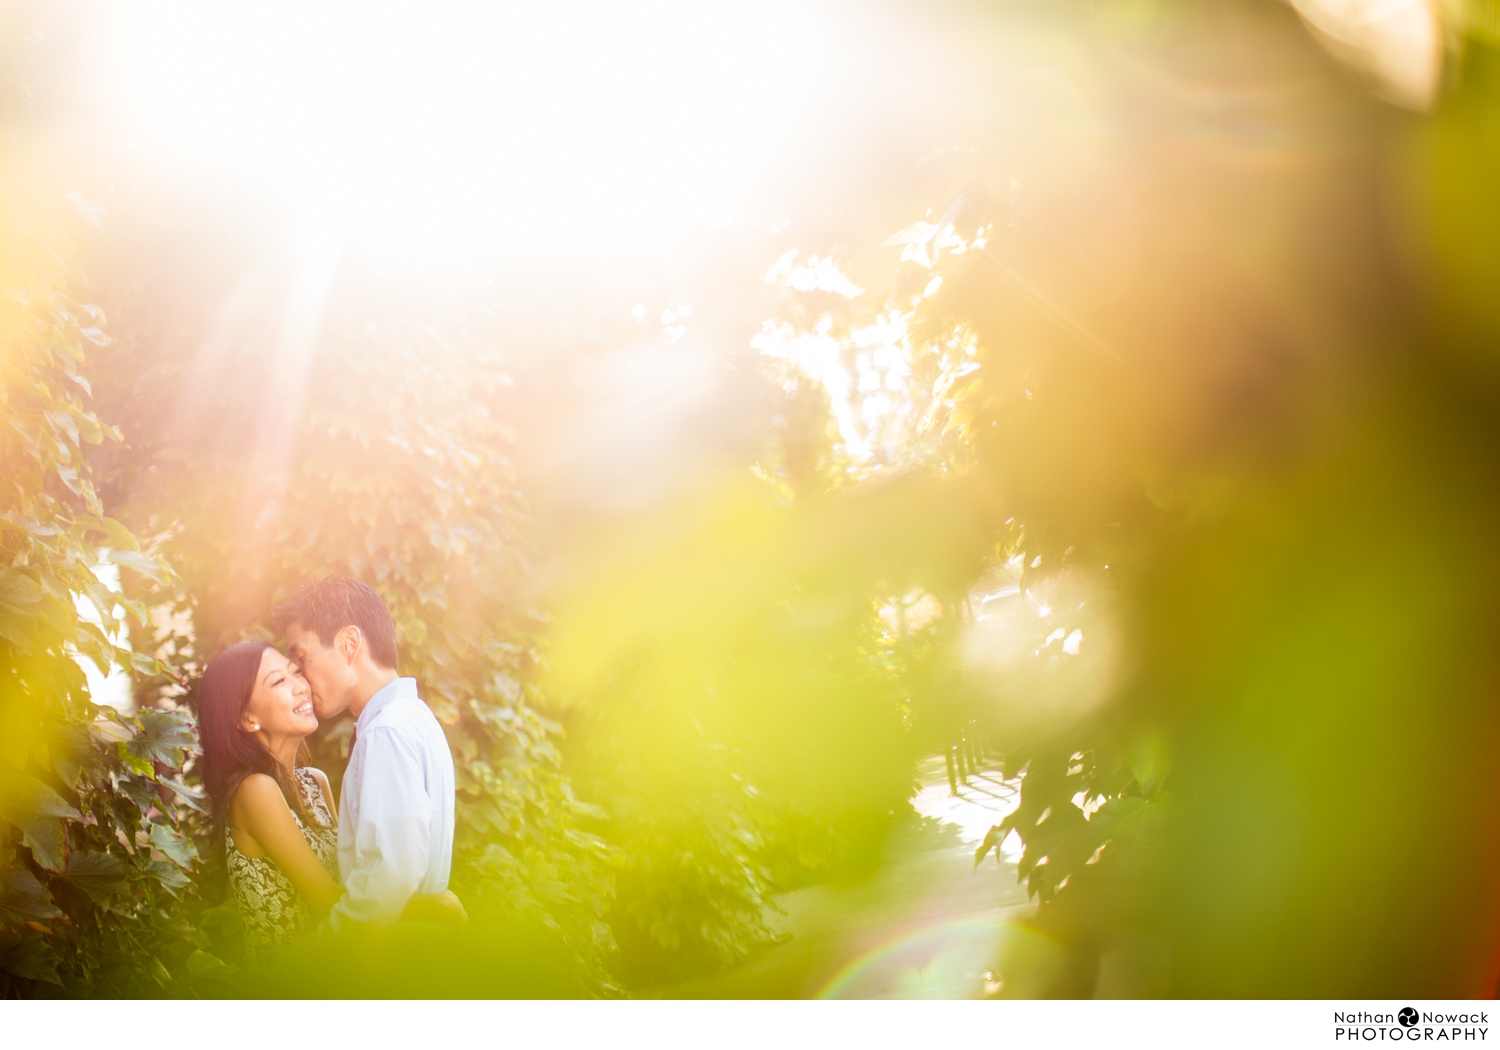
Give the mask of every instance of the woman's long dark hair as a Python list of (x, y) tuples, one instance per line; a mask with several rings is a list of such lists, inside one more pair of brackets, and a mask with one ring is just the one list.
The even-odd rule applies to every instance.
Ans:
[[(262, 773), (274, 778), (291, 808), (309, 825), (322, 824), (308, 812), (292, 770), (286, 769), (264, 746), (257, 737), (241, 728), (241, 721), (253, 691), (265, 651), (271, 647), (265, 642), (247, 641), (230, 646), (213, 656), (197, 689), (198, 729), (203, 758), (202, 781), (211, 801), (214, 826), (221, 832), (226, 828), (230, 801), (242, 781), (251, 774)], [(306, 750), (299, 745), (299, 760), (305, 760)]]

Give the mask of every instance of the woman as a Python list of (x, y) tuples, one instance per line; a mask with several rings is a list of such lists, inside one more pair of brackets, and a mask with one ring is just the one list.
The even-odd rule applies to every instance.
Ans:
[[(296, 764), (307, 755), (302, 741), (318, 728), (308, 684), (294, 664), (272, 646), (262, 642), (241, 642), (220, 652), (210, 662), (198, 690), (199, 733), (203, 757), (203, 781), (211, 800), (214, 826), (223, 837), (230, 884), (243, 919), (247, 952), (253, 957), (274, 946), (291, 941), (328, 913), (343, 892), (337, 881), (337, 814), (328, 780), (320, 770)], [(463, 911), (452, 894), (414, 896), (403, 917), (441, 921), (459, 921)]]

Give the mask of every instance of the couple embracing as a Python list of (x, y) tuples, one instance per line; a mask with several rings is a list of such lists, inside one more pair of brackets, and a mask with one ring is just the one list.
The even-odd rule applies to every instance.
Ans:
[[(210, 797), (215, 828), (222, 834), (230, 884), (243, 920), (248, 958), (293, 940), (324, 922), (340, 933), (404, 921), (463, 922), (463, 907), (447, 889), (454, 832), (454, 766), (442, 727), (419, 696), (415, 679), (399, 677), (394, 624), (385, 603), (369, 585), (338, 575), (307, 584), (274, 611), (288, 644), (286, 655), (264, 642), (240, 642), (212, 658), (197, 692), (203, 783)], [(347, 711), (356, 721), (338, 805), (324, 772), (306, 766), (304, 740), (325, 720)]]

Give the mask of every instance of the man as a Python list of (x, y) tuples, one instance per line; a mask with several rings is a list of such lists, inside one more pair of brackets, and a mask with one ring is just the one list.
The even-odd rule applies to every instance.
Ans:
[(441, 894), (447, 890), (454, 833), (455, 776), (451, 754), (439, 722), (418, 695), (416, 679), (399, 677), (394, 622), (381, 597), (368, 585), (344, 576), (331, 576), (307, 584), (275, 609), (275, 617), (289, 643), (291, 657), (308, 680), (317, 717), (324, 721), (346, 710), (355, 718), (354, 738), (341, 788), (338, 841), (340, 875), (346, 891), (329, 916), (334, 930), (347, 930), (351, 922), (385, 926), (396, 922), (414, 893)]

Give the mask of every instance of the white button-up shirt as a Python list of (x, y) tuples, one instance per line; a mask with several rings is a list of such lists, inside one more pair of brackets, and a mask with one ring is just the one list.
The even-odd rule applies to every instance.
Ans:
[(454, 831), (455, 781), (452, 757), (440, 724), (418, 694), (415, 678), (398, 678), (379, 690), (367, 703), (356, 722), (356, 738), (342, 782), (338, 837), (339, 869), (346, 891), (329, 917), (336, 930), (351, 922), (385, 925), (396, 922), (413, 893), (439, 893), (448, 887)]

